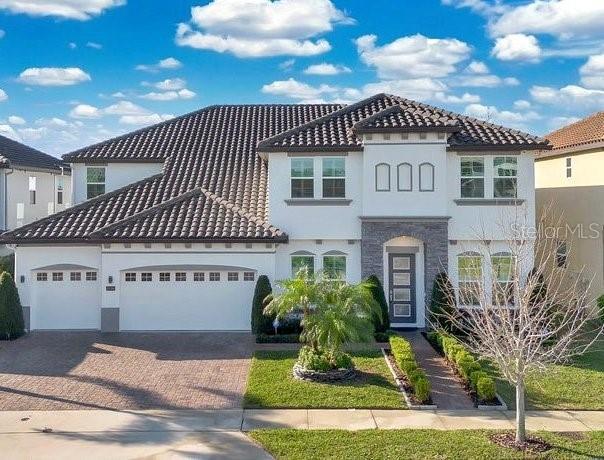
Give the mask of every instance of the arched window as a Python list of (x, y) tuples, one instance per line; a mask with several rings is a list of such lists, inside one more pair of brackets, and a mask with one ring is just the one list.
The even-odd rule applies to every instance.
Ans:
[(513, 275), (515, 266), (515, 258), (509, 252), (499, 252), (491, 255), (491, 263), (493, 282), (492, 302), (496, 305), (506, 306), (510, 306), (515, 304)]
[(390, 191), (390, 166), (385, 163), (380, 163), (375, 166), (375, 171), (376, 191)]
[(412, 191), (412, 168), (411, 164), (407, 163), (402, 163), (397, 166), (397, 187), (398, 191)]
[(434, 191), (434, 166), (430, 163), (423, 163), (419, 165), (419, 191)]
[(458, 301), (461, 306), (470, 306), (479, 305), (483, 277), (482, 273), (482, 256), (476, 252), (465, 252), (458, 255), (457, 261), (458, 263)]

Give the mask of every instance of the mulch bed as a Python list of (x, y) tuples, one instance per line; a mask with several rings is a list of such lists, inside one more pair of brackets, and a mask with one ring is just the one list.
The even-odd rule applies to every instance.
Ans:
[(507, 432), (505, 433), (499, 433), (490, 435), (491, 442), (503, 447), (517, 450), (529, 454), (536, 454), (545, 452), (551, 449), (552, 445), (537, 437), (531, 436), (527, 436), (525, 442), (518, 444), (515, 439), (515, 433), (511, 432)]
[(431, 397), (425, 402), (418, 401), (415, 396), (413, 388), (406, 376), (399, 368), (394, 357), (391, 353), (391, 349), (385, 349), (386, 354), (386, 358), (391, 365), (397, 378), (402, 382), (404, 388), (407, 395), (411, 401), (415, 405), (432, 405), (433, 402)]

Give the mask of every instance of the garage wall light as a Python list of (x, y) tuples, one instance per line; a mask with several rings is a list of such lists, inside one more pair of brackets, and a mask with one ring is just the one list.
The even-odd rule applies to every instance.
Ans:
[(113, 284), (113, 276), (109, 275), (111, 276), (108, 276), (108, 284)]

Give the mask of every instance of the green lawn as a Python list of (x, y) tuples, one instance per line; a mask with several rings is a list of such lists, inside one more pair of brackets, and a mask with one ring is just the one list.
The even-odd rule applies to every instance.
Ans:
[(360, 376), (355, 381), (332, 384), (325, 384), (299, 381), (293, 378), (292, 371), (297, 355), (296, 351), (257, 351), (253, 358), (244, 400), (244, 407), (249, 408), (396, 408), (404, 408), (405, 404), (402, 395), (398, 390), (382, 355), (378, 349), (351, 352), (355, 365)]
[[(594, 345), (594, 350), (576, 359), (571, 365), (559, 366), (561, 365), (551, 366), (546, 373), (539, 373), (528, 378), (526, 384), (527, 407), (531, 409), (560, 409), (593, 410), (604, 410), (604, 342)], [(498, 392), (506, 401), (510, 408), (515, 407), (515, 397), (514, 388), (505, 382), (498, 381)]]
[(598, 432), (579, 434), (584, 439), (574, 439), (570, 437), (551, 433), (537, 433), (540, 437), (547, 440), (554, 448), (543, 454), (526, 457), (511, 449), (500, 447), (490, 442), (488, 435), (493, 432), (470, 430), (449, 431), (427, 430), (367, 430), (354, 432), (334, 430), (311, 431), (278, 429), (280, 430), (259, 430), (251, 432), (250, 436), (278, 459), (308, 459), (312, 458), (331, 459), (427, 459), (503, 459), (540, 458), (551, 459), (604, 458), (604, 432)]

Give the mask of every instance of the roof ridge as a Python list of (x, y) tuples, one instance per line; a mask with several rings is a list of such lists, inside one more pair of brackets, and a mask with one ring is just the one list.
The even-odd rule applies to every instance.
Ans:
[(185, 200), (191, 197), (201, 194), (201, 187), (197, 187), (181, 194), (162, 202), (156, 204), (148, 208), (118, 221), (106, 225), (97, 229), (90, 233), (90, 236), (101, 234), (109, 229), (120, 226), (139, 219), (144, 216), (155, 213), (157, 211), (169, 207), (174, 204)]
[(71, 212), (86, 208), (109, 197), (116, 195), (126, 190), (137, 186), (145, 182), (149, 181), (149, 182), (163, 176), (163, 172), (149, 177), (148, 177), (98, 196), (87, 200), (46, 217), (6, 232), (2, 233), (1, 237), (9, 236), (18, 231), (20, 232), (31, 227), (40, 225), (40, 223), (51, 222)]

